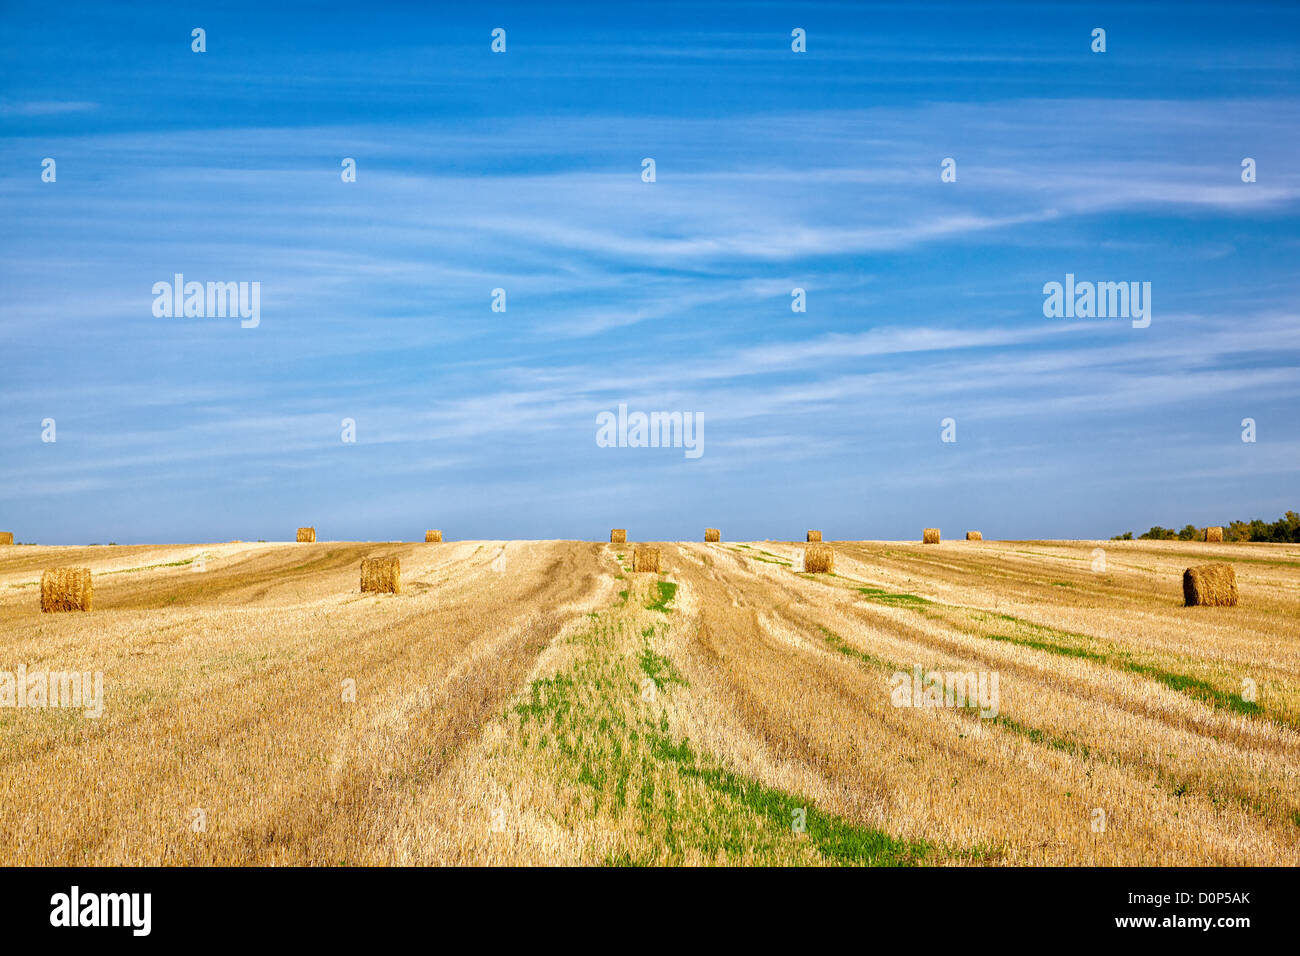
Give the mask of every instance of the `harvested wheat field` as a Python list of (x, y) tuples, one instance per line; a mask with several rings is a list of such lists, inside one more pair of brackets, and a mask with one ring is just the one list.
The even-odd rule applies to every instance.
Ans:
[[(972, 542), (957, 549), (912, 542), (837, 542), (833, 573), (799, 573), (805, 542), (660, 543), (658, 572), (633, 574), (633, 549), (573, 541), (455, 542), (435, 550), (413, 544), (314, 543), (10, 549), (0, 556), (1, 670), (103, 672), (102, 716), (56, 707), (6, 708), (0, 721), (0, 864), (473, 864), (1300, 865), (1300, 546), (1190, 542)], [(92, 570), (93, 614), (41, 614), (40, 574), (53, 566)], [(1240, 595), (1236, 607), (1183, 607), (1182, 571), (1210, 561), (1233, 565)], [(401, 561), (400, 594), (358, 592), (357, 568), (374, 557)], [(948, 695), (921, 689), (932, 673), (945, 681)]]
[(393, 557), (363, 559), (361, 563), (361, 580), (360, 591), (365, 592), (399, 594), (401, 589), (400, 559)]

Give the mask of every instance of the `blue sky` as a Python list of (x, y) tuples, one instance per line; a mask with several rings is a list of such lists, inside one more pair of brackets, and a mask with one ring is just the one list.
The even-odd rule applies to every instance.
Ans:
[[(434, 526), (451, 538), (603, 537), (616, 525), (640, 539), (697, 539), (708, 524), (731, 538), (796, 538), (818, 526), (831, 538), (916, 538), (924, 525), (1000, 538), (1104, 536), (1150, 526), (1275, 516), (1298, 503), (1300, 326), (1295, 289), (1300, 238), (1300, 10), (1291, 5), (803, 4), (494, 5), (442, 12), (433, 5), (59, 5), (0, 5), (0, 355), (0, 528), (41, 543), (286, 539), (307, 523), (324, 539), (415, 539)], [(1152, 322), (1044, 318), (1042, 286), (1065, 277), (1152, 283)], [(179, 272), (188, 280), (261, 282), (261, 326), (220, 318), (155, 318), (151, 287)], [(597, 447), (596, 414), (619, 406), (702, 414), (705, 450)], [(807, 30), (807, 54), (790, 51), (792, 28)], [(1107, 52), (1090, 52), (1092, 28), (1107, 29)], [(507, 30), (507, 52), (490, 52), (492, 28)], [(1258, 182), (1241, 182), (1242, 158), (1257, 160)], [(342, 158), (356, 158), (357, 182), (340, 181)], [(791, 288), (806, 289), (807, 312), (791, 312)], [(944, 157), (957, 160), (957, 182), (939, 181)], [(206, 29), (207, 53), (191, 52), (192, 28)], [(41, 182), (42, 158), (57, 160), (57, 182)], [(657, 182), (641, 182), (642, 158), (655, 158)], [(492, 289), (506, 289), (507, 312), (490, 310)], [(956, 420), (956, 443), (941, 442), (942, 419)], [(57, 442), (41, 442), (43, 419), (56, 419)], [(1257, 421), (1257, 442), (1240, 441), (1245, 417)], [(357, 442), (341, 441), (342, 419), (356, 420)]]

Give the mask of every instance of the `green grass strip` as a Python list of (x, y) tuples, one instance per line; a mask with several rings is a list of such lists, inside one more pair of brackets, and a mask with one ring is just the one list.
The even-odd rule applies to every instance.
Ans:
[(876, 603), (894, 607), (922, 607), (934, 603), (927, 599), (914, 594), (890, 592), (885, 589), (867, 586), (856, 589), (870, 600)]
[(923, 841), (902, 841), (874, 828), (860, 826), (819, 810), (807, 799), (737, 775), (723, 769), (700, 767), (687, 741), (676, 743), (667, 737), (657, 735), (651, 739), (655, 757), (674, 762), (683, 776), (699, 780), (713, 790), (748, 808), (781, 827), (791, 826), (798, 811), (802, 811), (807, 835), (824, 858), (841, 865), (876, 866), (914, 866), (932, 852), (933, 846)]
[[(1109, 666), (1155, 680), (1174, 690), (1213, 707), (1253, 717), (1270, 716), (1256, 703), (1242, 699), (1239, 695), (1223, 691), (1204, 680), (1135, 661), (1126, 653), (1106, 653), (1087, 650), (1050, 640), (1001, 634), (985, 635), (988, 639), (1007, 642), (1059, 655), (1082, 659)], [(1090, 641), (1094, 640), (1086, 635), (1061, 631), (1003, 614), (998, 617), (1037, 632), (1070, 639)], [(1294, 726), (1294, 723), (1274, 715), (1272, 719)]]
[(675, 596), (678, 586), (674, 581), (657, 581), (658, 598), (645, 606), (650, 610), (656, 610), (666, 614), (671, 610), (668, 606)]

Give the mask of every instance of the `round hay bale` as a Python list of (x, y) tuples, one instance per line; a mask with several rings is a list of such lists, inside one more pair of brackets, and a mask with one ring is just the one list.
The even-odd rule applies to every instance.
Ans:
[(400, 560), (396, 557), (364, 558), (361, 564), (361, 592), (367, 592), (399, 594), (401, 590), (400, 575)]
[(804, 549), (803, 557), (803, 572), (808, 573), (831, 573), (834, 569), (834, 551), (829, 545), (814, 545)]
[(983, 541), (982, 533), (978, 531), (968, 531), (966, 534), (966, 540), (971, 541)]
[(1192, 567), (1184, 570), (1183, 585), (1185, 606), (1237, 606), (1239, 596), (1234, 567), (1225, 563), (1216, 563)]
[(642, 545), (636, 545), (633, 552), (633, 572), (651, 572), (658, 573), (661, 569), (661, 550), (657, 547)]
[(11, 532), (0, 532), (0, 546), (10, 546), (14, 545), (14, 534)]
[(822, 533), (820, 530), (808, 530), (806, 536), (806, 542), (820, 542), (823, 540)]
[(940, 529), (936, 528), (927, 528), (923, 530), (923, 543), (930, 544), (940, 543)]
[(425, 543), (441, 543), (443, 539), (441, 530), (426, 530)]
[(720, 542), (720, 529), (707, 528), (704, 537), (705, 542)]
[(91, 571), (85, 568), (60, 568), (45, 570), (41, 579), (41, 612), (91, 611), (93, 602), (93, 587)]
[(1224, 540), (1223, 526), (1206, 527), (1204, 541), (1214, 543), (1222, 543)]
[(626, 529), (612, 529), (610, 533), (610, 542), (619, 544), (626, 543), (627, 539), (627, 533)]
[(302, 543), (314, 543), (316, 540), (316, 532), (314, 527), (305, 527), (297, 529), (297, 542)]

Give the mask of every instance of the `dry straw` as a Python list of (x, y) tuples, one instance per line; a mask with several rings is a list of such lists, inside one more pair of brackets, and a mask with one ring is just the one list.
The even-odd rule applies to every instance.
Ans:
[(656, 547), (638, 545), (634, 548), (633, 557), (633, 572), (659, 572), (661, 568), (661, 550)]
[(14, 543), (14, 536), (12, 532), (0, 532), (0, 546), (12, 546)]
[(968, 531), (966, 534), (966, 540), (971, 541), (983, 541), (982, 533), (978, 531)]
[(297, 542), (302, 543), (314, 543), (316, 540), (316, 533), (314, 527), (308, 527), (297, 529)]
[(803, 559), (803, 570), (807, 573), (831, 573), (834, 568), (834, 553), (832, 547), (825, 545), (815, 545), (804, 550)]
[(91, 611), (93, 601), (93, 587), (90, 569), (84, 568), (58, 568), (44, 571), (41, 580), (41, 608), (43, 612), (82, 611)]
[(1226, 562), (1198, 566), (1186, 569), (1183, 576), (1183, 586), (1185, 606), (1237, 606), (1239, 596), (1234, 567)]
[(1222, 526), (1206, 527), (1204, 540), (1207, 542), (1215, 542), (1222, 543), (1224, 539)]
[(612, 529), (610, 533), (610, 543), (626, 543), (627, 539), (627, 534), (626, 529)]
[(396, 557), (364, 558), (361, 564), (361, 592), (401, 593), (400, 570), (400, 560)]
[(705, 542), (720, 542), (720, 529), (707, 528), (704, 537)]
[(923, 543), (929, 544), (932, 543), (940, 543), (940, 530), (936, 528), (926, 528), (923, 532)]
[(820, 542), (823, 540), (821, 531), (817, 530), (808, 530), (806, 536), (806, 542)]
[(441, 530), (426, 530), (425, 543), (442, 543), (442, 534)]

